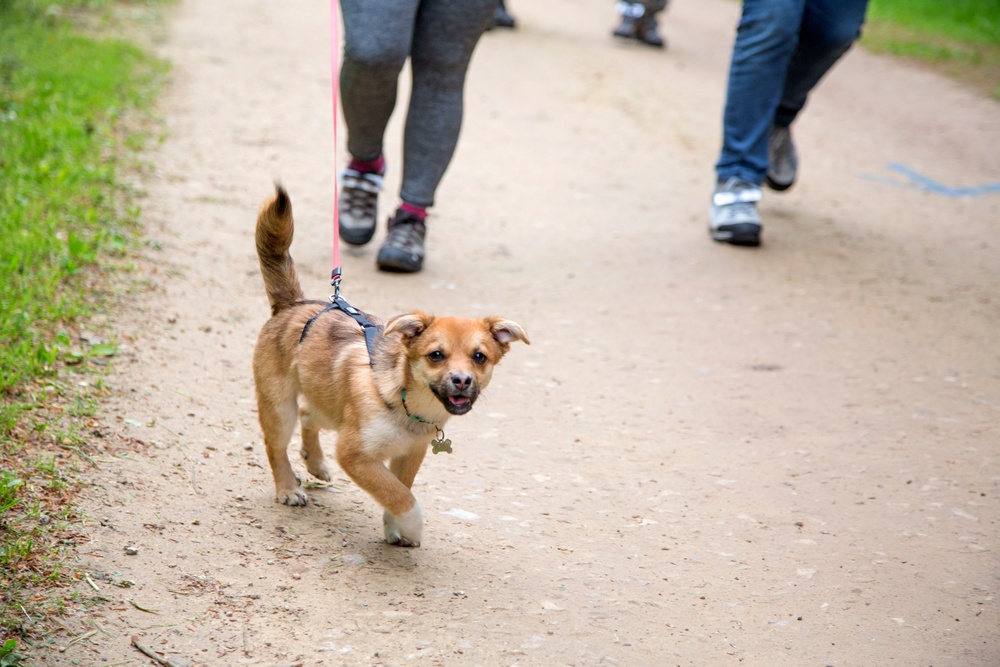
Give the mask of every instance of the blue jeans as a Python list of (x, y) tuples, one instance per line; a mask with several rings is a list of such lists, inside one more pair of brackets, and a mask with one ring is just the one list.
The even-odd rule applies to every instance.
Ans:
[(768, 143), (772, 125), (788, 127), (804, 107), (809, 93), (825, 74), (858, 38), (864, 21), (868, 0), (744, 0), (731, 61), (723, 123), (723, 144), (716, 170), (719, 181), (725, 181), (734, 176), (758, 185), (763, 182), (768, 164)]

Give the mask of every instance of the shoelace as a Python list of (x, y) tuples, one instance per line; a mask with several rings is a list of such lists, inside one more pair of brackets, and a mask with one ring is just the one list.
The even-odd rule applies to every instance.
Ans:
[(712, 202), (717, 208), (716, 216), (717, 221), (724, 224), (730, 221), (737, 221), (742, 222), (758, 218), (754, 205), (762, 199), (762, 192), (760, 188), (744, 181), (731, 181), (726, 184), (725, 188), (713, 194)]
[(389, 228), (386, 244), (395, 246), (410, 252), (417, 252), (422, 251), (422, 247), (425, 230), (425, 225), (421, 220), (410, 218), (404, 221), (394, 222)]
[(359, 215), (369, 214), (369, 216), (373, 215), (376, 207), (377, 199), (376, 195), (363, 190), (349, 187), (345, 187), (342, 200), (344, 209), (350, 210), (352, 214)]
[(341, 182), (344, 187), (342, 195), (341, 206), (342, 210), (349, 211), (356, 216), (374, 217), (377, 204), (377, 197), (382, 185), (383, 176), (376, 174), (358, 172), (347, 168), (341, 175)]

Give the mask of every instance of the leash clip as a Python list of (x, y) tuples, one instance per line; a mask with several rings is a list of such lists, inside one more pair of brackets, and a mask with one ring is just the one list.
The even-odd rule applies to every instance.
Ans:
[(334, 289), (334, 293), (329, 298), (332, 303), (339, 299), (341, 276), (341, 271), (339, 267), (333, 269), (331, 277), (331, 284)]

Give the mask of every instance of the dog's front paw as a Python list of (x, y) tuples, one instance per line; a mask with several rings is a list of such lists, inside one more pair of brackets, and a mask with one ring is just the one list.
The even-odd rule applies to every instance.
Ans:
[(422, 510), (418, 502), (410, 510), (396, 517), (386, 510), (383, 517), (386, 541), (390, 544), (407, 547), (419, 547), (421, 543), (423, 524)]
[(278, 489), (276, 497), (277, 501), (290, 506), (305, 506), (308, 502), (308, 496), (302, 488), (299, 486), (289, 489)]

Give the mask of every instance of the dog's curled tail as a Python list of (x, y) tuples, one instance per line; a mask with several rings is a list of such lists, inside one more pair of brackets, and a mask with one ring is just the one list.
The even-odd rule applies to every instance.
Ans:
[(267, 201), (261, 208), (258, 214), (255, 237), (257, 252), (263, 279), (273, 315), (304, 299), (292, 258), (289, 253), (293, 235), (293, 220), (291, 202), (287, 193), (281, 185), (277, 184), (275, 196)]

